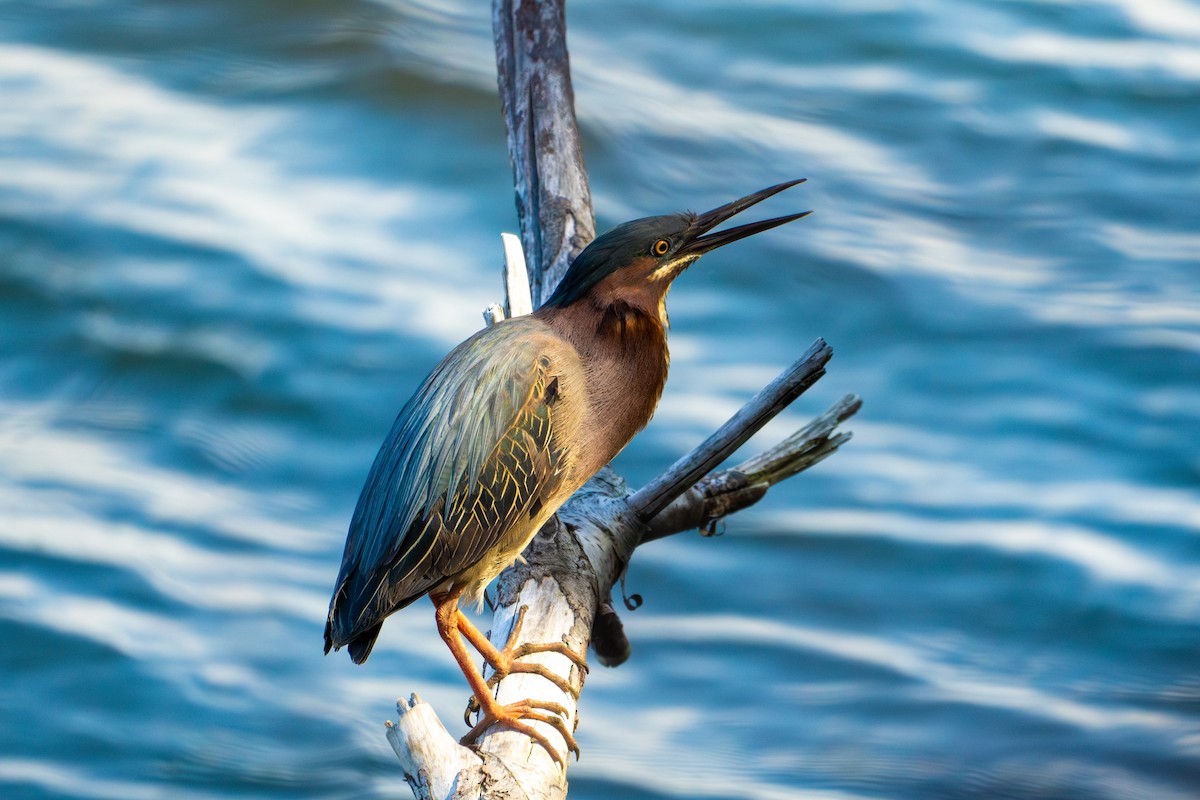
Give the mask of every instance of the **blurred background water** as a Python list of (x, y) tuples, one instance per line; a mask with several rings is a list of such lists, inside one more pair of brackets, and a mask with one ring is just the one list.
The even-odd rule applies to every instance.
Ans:
[[(600, 228), (640, 215), (710, 207), (778, 180), (809, 177), (762, 213), (815, 209), (813, 217), (723, 250), (689, 272), (671, 294), (673, 371), (656, 420), (617, 460), (636, 486), (686, 451), (820, 335), (837, 351), (828, 376), (750, 447), (765, 446), (851, 390), (867, 401), (846, 450), (729, 521), (723, 539), (678, 536), (639, 551), (628, 581), (647, 603), (625, 619), (636, 652), (620, 670), (594, 669), (583, 698), (582, 761), (571, 769), (572, 798), (1197, 798), (1200, 785), (1200, 4), (1186, 0), (735, 2), (578, 2), (568, 4), (572, 67)], [(368, 666), (321, 654), (321, 627), (350, 512), (374, 452), (402, 401), (445, 350), (481, 325), (479, 310), (498, 296), (499, 232), (516, 226), (485, 3), (353, 0), (3, 0), (0, 6), (0, 796), (7, 798), (345, 798), (410, 796), (381, 728), (396, 696), (417, 690), (455, 721), (468, 692), (423, 607), (391, 619)]]

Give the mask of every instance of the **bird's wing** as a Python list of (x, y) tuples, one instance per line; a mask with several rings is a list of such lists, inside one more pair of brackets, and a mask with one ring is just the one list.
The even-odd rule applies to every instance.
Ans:
[(563, 347), (539, 321), (521, 317), (479, 332), (450, 353), (432, 372), (398, 415), (374, 462), (352, 519), (329, 619), (334, 646), (339, 646), (446, 579), (476, 563), (522, 515), (536, 511), (561, 483), (564, 452), (554, 442), (554, 409), (562, 389)]

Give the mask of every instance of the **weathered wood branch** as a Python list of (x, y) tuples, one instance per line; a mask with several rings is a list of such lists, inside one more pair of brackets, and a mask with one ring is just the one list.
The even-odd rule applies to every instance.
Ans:
[(702, 444), (628, 499), (629, 506), (640, 519), (649, 521), (698, 480), (723, 461), (825, 373), (824, 366), (832, 356), (832, 349), (822, 340), (817, 340), (803, 357), (760, 392)]
[(713, 523), (758, 501), (770, 487), (822, 461), (851, 438), (850, 432), (836, 432), (836, 427), (860, 410), (861, 400), (855, 395), (847, 395), (827, 411), (768, 450), (732, 468), (709, 474), (688, 488), (648, 522), (648, 531), (643, 543), (687, 530), (710, 530)]
[(493, 28), (497, 58), (499, 91), (508, 132), (509, 155), (513, 165), (518, 216), (535, 308), (552, 292), (577, 253), (595, 237), (595, 220), (574, 107), (567, 49), (564, 0), (495, 0), (493, 4)]
[[(834, 429), (857, 410), (859, 403), (852, 395), (778, 445), (730, 470), (710, 472), (823, 374), (831, 350), (821, 341), (703, 444), (636, 494), (607, 466), (567, 502), (524, 552), (525, 563), (516, 564), (498, 578), (490, 639), (500, 647), (506, 641), (521, 608), (527, 609), (518, 642), (562, 641), (581, 654), (591, 646), (602, 664), (619, 665), (631, 652), (611, 602), (611, 592), (639, 544), (688, 529), (710, 528), (713, 522), (760, 499), (772, 485), (825, 458), (850, 437)], [(563, 0), (494, 0), (493, 15), (500, 92), (507, 125), (521, 233), (534, 305), (549, 295), (577, 253), (595, 236), (595, 225), (574, 108), (566, 46)], [(397, 702), (398, 720), (388, 725), (388, 738), (418, 799), (487, 798), (538, 800), (566, 797), (566, 770), (526, 737), (498, 725), (483, 733), (474, 749), (458, 745), (429, 706), (415, 697)], [(566, 693), (537, 675), (508, 675), (495, 686), (501, 704), (528, 698), (561, 704), (570, 727), (577, 727), (577, 697), (585, 675), (562, 654), (535, 654), (526, 660), (543, 664), (568, 681), (575, 691)], [(531, 307), (517, 299), (522, 291), (511, 247), (506, 244), (506, 315), (517, 315)], [(537, 728), (564, 753), (566, 743), (553, 727), (536, 721)], [(498, 305), (484, 312), (489, 324), (506, 316)]]

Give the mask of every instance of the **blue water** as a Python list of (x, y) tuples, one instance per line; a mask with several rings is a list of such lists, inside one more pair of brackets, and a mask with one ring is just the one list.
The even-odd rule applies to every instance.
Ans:
[[(728, 521), (724, 537), (677, 536), (639, 551), (628, 580), (646, 605), (624, 616), (635, 654), (621, 669), (593, 669), (582, 700), (581, 761), (571, 769), (571, 798), (1154, 798), (1200, 797), (1200, 2), (1184, 0), (653, 3), (575, 1), (568, 8), (577, 103), (601, 228), (638, 215), (709, 207), (782, 179), (808, 177), (762, 213), (815, 209), (812, 217), (713, 254), (682, 278), (671, 295), (673, 370), (657, 418), (617, 461), (634, 485), (657, 475), (821, 335), (836, 348), (828, 376), (748, 447), (765, 447), (849, 391), (866, 399), (845, 450)], [(418, 690), (454, 725), (468, 692), (422, 605), (392, 618), (366, 667), (321, 654), (321, 627), (350, 512), (379, 440), (418, 379), (449, 347), (481, 325), (479, 309), (498, 298), (499, 232), (516, 226), (486, 7), (471, 1), (10, 0), (0, 3), (0, 790), (2, 798), (392, 798), (409, 796), (382, 729), (396, 696)]]

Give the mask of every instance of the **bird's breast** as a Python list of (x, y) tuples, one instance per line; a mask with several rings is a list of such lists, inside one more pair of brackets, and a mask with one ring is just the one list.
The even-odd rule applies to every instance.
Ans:
[(597, 469), (609, 462), (651, 419), (663, 391), (669, 364), (669, 354), (662, 325), (643, 314), (609, 310), (599, 321), (593, 349), (583, 360), (587, 376), (591, 438)]

